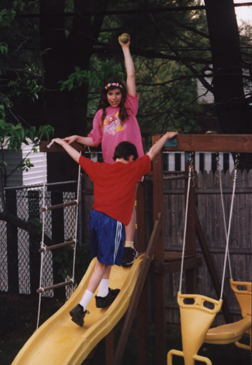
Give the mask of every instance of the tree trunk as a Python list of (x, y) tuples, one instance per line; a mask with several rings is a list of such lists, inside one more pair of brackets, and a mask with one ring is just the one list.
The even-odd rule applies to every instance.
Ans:
[[(252, 133), (252, 111), (245, 99), (243, 84), (242, 67), (242, 61), (238, 28), (234, 8), (233, 0), (205, 0), (207, 18), (211, 47), (213, 66), (213, 75), (214, 97), (216, 112), (223, 133), (232, 134), (248, 134)], [(245, 154), (240, 157), (240, 168), (252, 168), (252, 155)]]
[[(40, 33), (42, 57), (45, 74), (46, 102), (46, 123), (52, 125), (55, 129), (55, 136), (62, 138), (73, 134), (86, 135), (87, 100), (88, 92), (88, 85), (82, 85), (69, 91), (60, 91), (59, 81), (66, 80), (70, 74), (74, 72), (74, 67), (77, 66), (84, 70), (89, 69), (89, 64), (93, 51), (93, 46), (100, 32), (104, 16), (100, 15), (93, 17), (85, 12), (93, 9), (95, 5), (99, 10), (106, 9), (109, 1), (104, 1), (94, 2), (90, 0), (80, 0), (74, 2), (74, 15), (71, 30), (67, 39), (65, 33), (65, 18), (64, 14), (65, 8), (65, 1), (61, 0), (40, 0), (40, 12), (41, 16), (40, 25)], [(77, 166), (63, 154), (48, 154), (48, 182), (64, 181), (76, 178), (77, 170)]]
[(243, 84), (242, 69), (242, 61), (238, 29), (235, 14), (233, 0), (205, 0), (207, 18), (211, 47), (213, 66), (213, 76), (214, 95), (216, 110), (223, 133), (239, 134), (244, 133), (252, 133), (252, 126), (251, 119), (252, 115), (249, 106), (245, 100)]

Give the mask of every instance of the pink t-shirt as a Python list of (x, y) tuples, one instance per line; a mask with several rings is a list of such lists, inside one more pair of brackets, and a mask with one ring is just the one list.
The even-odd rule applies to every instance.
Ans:
[(142, 143), (140, 129), (136, 117), (138, 106), (139, 95), (138, 94), (134, 97), (127, 93), (125, 104), (129, 118), (121, 125), (119, 117), (119, 107), (115, 108), (110, 106), (106, 109), (106, 116), (103, 122), (103, 125), (101, 125), (101, 121), (102, 109), (98, 110), (94, 118), (93, 123), (93, 128), (88, 137), (91, 137), (97, 147), (101, 142), (103, 157), (104, 162), (113, 164), (114, 162), (113, 157), (115, 148), (120, 142), (124, 141), (128, 141), (132, 143), (136, 146), (139, 158), (140, 156), (141, 158), (144, 154)]

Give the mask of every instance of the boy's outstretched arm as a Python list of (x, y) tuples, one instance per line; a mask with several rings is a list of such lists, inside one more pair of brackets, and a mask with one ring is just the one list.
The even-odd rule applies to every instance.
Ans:
[(72, 147), (65, 141), (64, 140), (59, 138), (56, 138), (52, 140), (54, 141), (54, 142), (62, 146), (69, 155), (78, 163), (79, 163), (80, 153), (77, 151)]
[(152, 160), (163, 147), (167, 140), (172, 138), (176, 136), (179, 133), (177, 132), (167, 132), (152, 146), (147, 154), (150, 158)]

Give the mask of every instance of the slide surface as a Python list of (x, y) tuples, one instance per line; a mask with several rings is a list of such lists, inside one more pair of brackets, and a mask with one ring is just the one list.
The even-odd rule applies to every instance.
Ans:
[(144, 255), (142, 255), (137, 258), (132, 266), (128, 268), (113, 266), (111, 272), (109, 286), (113, 289), (119, 288), (121, 290), (114, 302), (109, 307), (102, 309), (96, 308), (94, 296), (88, 306), (90, 314), (86, 314), (83, 327), (77, 326), (71, 319), (69, 312), (74, 306), (76, 306), (82, 297), (94, 268), (96, 258), (92, 260), (87, 271), (79, 285), (75, 291), (65, 304), (51, 317), (36, 330), (20, 351), (12, 363), (12, 365), (72, 365), (80, 365), (92, 350), (112, 329), (118, 322), (127, 310), (140, 270)]

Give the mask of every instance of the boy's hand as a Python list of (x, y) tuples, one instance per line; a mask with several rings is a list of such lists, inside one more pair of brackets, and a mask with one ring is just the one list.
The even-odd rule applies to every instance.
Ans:
[(73, 135), (68, 137), (63, 138), (63, 140), (70, 144), (74, 142), (74, 140), (75, 142), (78, 136), (77, 135)]
[(178, 136), (178, 132), (166, 132), (167, 139), (171, 139), (175, 137), (177, 134)]
[(69, 155), (78, 163), (80, 155), (80, 153), (67, 143), (64, 139), (56, 138), (51, 141), (53, 141), (58, 144), (62, 146)]
[(165, 143), (168, 139), (170, 139), (174, 137), (179, 133), (177, 132), (166, 132), (151, 148), (147, 154), (150, 158), (152, 160), (163, 147)]

